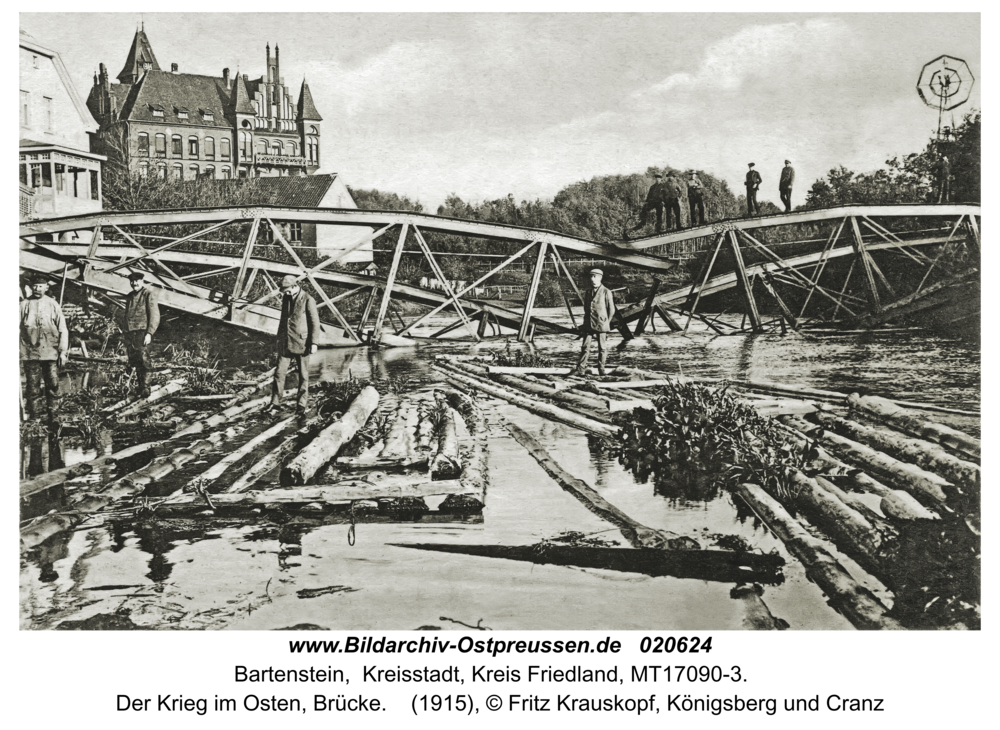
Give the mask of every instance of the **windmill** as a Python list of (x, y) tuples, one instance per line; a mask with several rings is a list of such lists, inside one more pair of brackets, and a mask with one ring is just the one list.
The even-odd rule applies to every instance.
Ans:
[(975, 82), (974, 76), (965, 60), (946, 55), (942, 55), (923, 66), (917, 85), (918, 93), (925, 104), (938, 110), (937, 142), (947, 141), (954, 124), (942, 127), (943, 113), (955, 109), (968, 101)]

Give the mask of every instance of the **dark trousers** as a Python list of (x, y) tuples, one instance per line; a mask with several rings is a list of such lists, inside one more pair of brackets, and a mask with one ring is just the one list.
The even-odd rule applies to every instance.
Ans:
[(785, 207), (785, 212), (791, 212), (791, 198), (792, 188), (785, 186), (779, 186), (779, 190), (781, 201)]
[(688, 193), (688, 197), (690, 216), (690, 226), (705, 225), (705, 214), (702, 194), (689, 189)]
[(668, 229), (675, 227), (679, 229), (682, 225), (681, 220), (680, 204), (678, 198), (671, 198), (666, 201), (666, 224)]
[(950, 179), (946, 178), (938, 181), (938, 203), (950, 203)]
[(144, 330), (133, 330), (126, 333), (125, 341), (129, 367), (135, 370), (139, 387), (144, 390), (149, 388), (150, 380), (151, 360), (144, 341), (146, 333)]
[(35, 417), (42, 415), (43, 411), (41, 399), (45, 395), (46, 408), (51, 412), (58, 399), (59, 391), (57, 362), (53, 360), (23, 360), (26, 383), (27, 399), (26, 407), (29, 415)]
[(290, 363), (294, 362), (299, 380), (297, 406), (300, 410), (308, 407), (308, 393), (309, 381), (308, 368), (309, 354), (296, 354), (285, 350), (277, 355), (276, 368), (272, 388), (272, 405), (279, 405), (284, 392), (284, 386)]
[(760, 211), (756, 196), (757, 196), (757, 189), (753, 187), (746, 187), (746, 194), (748, 210), (747, 216), (755, 215), (753, 213), (759, 214)]
[(586, 367), (589, 359), (592, 340), (596, 340), (597, 346), (599, 371), (603, 371), (605, 366), (607, 354), (606, 350), (607, 336), (607, 332), (591, 332), (584, 333), (581, 350), (577, 365), (578, 370), (583, 371)]
[(646, 226), (649, 220), (649, 213), (655, 209), (656, 219), (656, 228), (657, 234), (663, 230), (663, 202), (652, 203), (646, 202), (641, 210), (639, 224), (632, 230), (638, 230)]

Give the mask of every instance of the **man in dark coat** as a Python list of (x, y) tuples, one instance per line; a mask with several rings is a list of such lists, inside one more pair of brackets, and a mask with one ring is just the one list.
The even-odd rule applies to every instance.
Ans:
[(317, 351), (318, 347), (315, 343), (320, 331), (320, 324), (318, 310), (315, 300), (300, 287), (295, 277), (288, 275), (281, 280), (282, 297), (281, 312), (276, 343), (277, 362), (272, 388), (272, 397), (270, 409), (277, 409), (280, 405), (289, 364), (294, 361), (299, 379), (297, 410), (301, 413), (308, 408), (308, 388), (309, 384), (308, 365), (309, 356)]
[(59, 390), (57, 365), (65, 365), (68, 359), (68, 347), (69, 337), (66, 322), (59, 304), (46, 294), (50, 283), (42, 276), (32, 281), (32, 295), (20, 303), (20, 333), (19, 342), (20, 358), (23, 363), (26, 381), (27, 413), (35, 418), (42, 415), (41, 396), (45, 395), (48, 414), (52, 416), (57, 405)]
[(144, 273), (136, 271), (128, 276), (132, 291), (127, 295), (122, 330), (124, 334), (129, 367), (135, 371), (137, 376), (137, 386), (140, 392), (140, 397), (148, 397), (150, 393), (150, 372), (152, 366), (148, 348), (159, 324), (160, 319), (158, 304), (154, 292), (145, 286)]
[(938, 186), (938, 190), (937, 203), (950, 203), (950, 197), (951, 165), (947, 155), (943, 155), (937, 166)]
[(683, 228), (681, 219), (680, 204), (680, 200), (684, 193), (684, 189), (680, 180), (676, 177), (674, 173), (671, 173), (664, 184), (664, 199), (666, 210), (666, 225), (668, 230), (675, 227), (679, 230)]
[(779, 183), (779, 192), (782, 203), (784, 204), (786, 213), (791, 212), (791, 197), (795, 176), (795, 172), (789, 160), (785, 159), (785, 165), (781, 172)]
[(690, 214), (690, 224), (692, 227), (705, 224), (705, 214), (703, 196), (703, 185), (698, 177), (696, 171), (691, 170), (687, 182), (687, 192)]
[(641, 229), (646, 226), (649, 218), (649, 213), (654, 210), (656, 215), (656, 232), (661, 233), (663, 229), (663, 210), (666, 198), (665, 184), (661, 174), (657, 173), (654, 175), (655, 181), (649, 189), (647, 193), (646, 200), (641, 210), (639, 222), (637, 226), (631, 230), (636, 231)]
[(748, 210), (747, 217), (760, 213), (759, 205), (756, 198), (757, 192), (762, 182), (760, 174), (754, 168), (756, 164), (752, 162), (748, 164), (748, 170), (745, 180), (746, 195)]
[(590, 271), (591, 287), (584, 292), (583, 323), (579, 330), (583, 337), (581, 351), (578, 362), (573, 374), (586, 375), (592, 339), (596, 339), (598, 354), (598, 369), (601, 376), (605, 375), (607, 333), (611, 331), (611, 321), (616, 311), (612, 292), (602, 285), (603, 271), (595, 268)]

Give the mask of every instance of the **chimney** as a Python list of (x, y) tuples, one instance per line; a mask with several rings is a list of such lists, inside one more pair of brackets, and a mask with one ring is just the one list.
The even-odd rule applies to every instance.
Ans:
[(175, 74), (179, 72), (179, 68), (177, 63), (171, 63), (171, 73)]
[(229, 89), (230, 87), (230, 68), (223, 68), (223, 80), (226, 88)]

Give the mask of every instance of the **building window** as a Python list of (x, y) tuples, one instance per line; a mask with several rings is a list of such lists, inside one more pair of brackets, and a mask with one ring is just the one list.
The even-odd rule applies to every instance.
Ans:
[(222, 179), (230, 179), (231, 175), (231, 171), (228, 166), (224, 166), (221, 170), (221, 175)]
[(221, 141), (221, 160), (230, 160), (230, 140), (227, 138), (223, 138)]
[(279, 157), (282, 153), (282, 146), (280, 141), (275, 141), (272, 146), (272, 154)]
[(98, 171), (94, 170), (89, 170), (90, 184), (90, 196), (92, 200), (99, 200), (99, 182)]
[(51, 132), (53, 131), (53, 117), (52, 98), (48, 97), (43, 97), (43, 109), (45, 117), (45, 127), (46, 131)]
[(158, 118), (164, 118), (164, 110), (162, 106), (158, 105), (150, 105), (151, 112), (153, 117)]
[(166, 140), (165, 135), (161, 133), (157, 133), (155, 136), (155, 155), (159, 158), (166, 158)]
[(157, 177), (161, 180), (166, 180), (166, 168), (165, 163), (159, 163), (157, 166)]
[(32, 164), (31, 186), (34, 188), (45, 187), (52, 187), (51, 169), (48, 163), (44, 164)]
[(28, 182), (27, 168), (24, 163), (19, 163), (19, 181), (21, 185), (27, 186)]
[(175, 163), (172, 167), (172, 179), (176, 181), (183, 181), (183, 166), (179, 163)]
[(190, 136), (188, 139), (188, 147), (189, 157), (197, 158), (199, 154), (199, 142), (197, 136)]
[(204, 174), (204, 178), (209, 179), (215, 179), (215, 167), (211, 165), (207, 165), (205, 169)]
[(293, 222), (288, 224), (288, 240), (292, 243), (301, 243), (302, 239), (302, 224), (298, 222)]
[(308, 162), (311, 164), (319, 165), (319, 140), (315, 137), (310, 137), (306, 140), (308, 156)]
[(297, 154), (297, 146), (295, 142), (289, 142), (288, 145), (290, 150), (289, 154), (292, 156), (296, 156)]
[(171, 144), (172, 148), (171, 152), (172, 156), (177, 157), (183, 157), (183, 141), (181, 135), (173, 135), (171, 139)]
[(212, 137), (206, 137), (205, 140), (204, 150), (206, 159), (213, 160), (215, 159), (215, 139)]
[(252, 158), (252, 140), (251, 133), (247, 131), (240, 131), (240, 145), (239, 149), (240, 153), (240, 158), (244, 160)]
[(30, 92), (21, 89), (20, 94), (20, 126), (25, 127), (30, 127)]
[(66, 194), (65, 183), (65, 179), (66, 169), (65, 165), (56, 163), (55, 168), (55, 176), (56, 190), (58, 194)]
[(214, 116), (213, 112), (206, 110), (200, 110), (203, 117), (204, 121), (210, 121), (208, 122), (214, 121)]
[(138, 168), (138, 173), (141, 178), (145, 178), (148, 176), (149, 166), (148, 162), (143, 161), (139, 163)]
[(190, 179), (195, 180), (199, 179), (200, 170), (198, 164), (193, 164), (189, 166), (190, 175)]
[(268, 152), (268, 142), (265, 140), (260, 140), (259, 145), (259, 153), (262, 155), (266, 155)]
[(138, 135), (138, 155), (140, 156), (149, 157), (149, 138), (148, 133), (140, 132)]
[(188, 110), (185, 108), (180, 107), (176, 108), (177, 119), (181, 119), (185, 120), (189, 118), (188, 114)]

